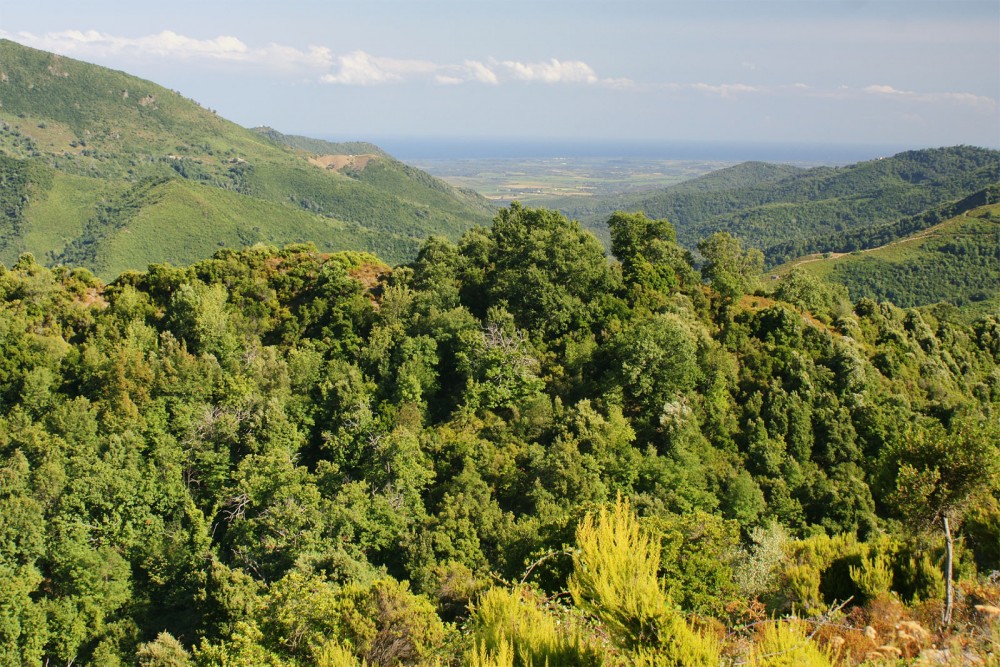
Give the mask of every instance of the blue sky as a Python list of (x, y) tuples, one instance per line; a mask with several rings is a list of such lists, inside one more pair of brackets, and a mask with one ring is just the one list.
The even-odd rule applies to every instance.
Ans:
[(463, 1), (311, 0), (177, 0), (146, 4), (93, 0), (69, 2), (37, 1), (0, 4), (0, 37), (134, 73), (178, 91), (242, 125), (270, 125), (284, 132), (343, 139), (463, 137), (680, 141), (718, 141), (898, 144), (915, 147), (964, 144), (1000, 147), (1000, 1), (808, 0), (761, 2), (607, 0)]

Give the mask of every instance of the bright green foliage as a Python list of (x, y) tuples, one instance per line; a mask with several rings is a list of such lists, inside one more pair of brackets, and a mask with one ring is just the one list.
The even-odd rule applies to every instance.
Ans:
[(714, 642), (691, 629), (671, 603), (657, 574), (660, 558), (660, 548), (640, 525), (627, 500), (619, 500), (609, 509), (603, 507), (596, 516), (588, 514), (577, 528), (577, 550), (573, 553), (574, 569), (567, 586), (577, 606), (597, 618), (607, 630), (614, 643), (640, 654), (650, 649), (662, 665), (714, 665), (718, 659), (718, 649)]
[(805, 623), (792, 619), (763, 624), (757, 637), (749, 664), (755, 667), (832, 667), (835, 663), (832, 655), (808, 636), (808, 627)]
[(640, 525), (627, 500), (619, 500), (609, 509), (603, 507), (596, 516), (588, 514), (577, 528), (577, 550), (573, 553), (574, 569), (568, 584), (575, 603), (601, 620), (618, 643), (631, 648), (657, 642), (661, 619), (669, 613), (667, 598), (658, 575), (661, 548)]
[[(397, 262), (414, 257), (421, 240), (434, 232), (455, 238), (473, 225), (486, 223), (494, 209), (481, 197), (454, 188), (396, 160), (374, 146), (336, 144), (244, 129), (170, 90), (136, 77), (2, 40), (0, 46), (5, 78), (4, 106), (0, 111), (0, 211), (0, 262), (12, 265), (21, 252), (31, 251), (46, 262), (86, 266), (107, 280), (127, 269), (143, 269), (151, 263), (187, 263), (208, 257), (221, 246), (236, 248), (262, 243), (282, 244), (312, 241), (324, 250), (369, 249)], [(326, 169), (322, 159), (309, 163), (310, 158), (352, 154), (362, 148), (365, 159), (354, 168)]]
[(515, 667), (515, 654), (513, 646), (509, 641), (502, 641), (496, 649), (492, 651), (487, 647), (485, 641), (473, 646), (466, 656), (466, 664), (470, 667)]
[(167, 632), (161, 632), (154, 641), (141, 645), (137, 652), (138, 663), (140, 667), (192, 667), (191, 656), (179, 641)]
[(843, 313), (849, 311), (850, 307), (846, 290), (838, 286), (829, 284), (821, 280), (814, 275), (801, 268), (796, 268), (783, 277), (774, 292), (775, 298), (794, 304), (827, 322), (831, 321)]
[(316, 661), (315, 663), (317, 667), (367, 667), (367, 661), (358, 661), (349, 649), (333, 641), (328, 641), (316, 656)]
[[(614, 277), (606, 261), (603, 249), (595, 238), (557, 212), (541, 209), (527, 209), (515, 203), (507, 209), (502, 209), (495, 219), (484, 248), (487, 253), (486, 272), (477, 286), (490, 304), (505, 303), (517, 325), (540, 339), (554, 339), (571, 331), (592, 325), (599, 314), (603, 296), (611, 292), (614, 287)], [(478, 248), (466, 247), (464, 254), (471, 259)]]
[(669, 403), (692, 389), (699, 378), (700, 371), (697, 361), (698, 328), (672, 313), (663, 313), (637, 322), (618, 336), (612, 343), (620, 371), (620, 379), (628, 406), (639, 410), (648, 415), (655, 415)]
[(651, 220), (642, 213), (628, 213), (616, 212), (607, 222), (611, 236), (611, 251), (621, 263), (624, 283), (634, 289), (644, 291), (648, 290), (667, 294), (678, 289), (682, 285), (690, 286), (695, 283), (690, 254), (676, 244), (676, 233), (667, 220)]
[(0, 274), (0, 577), (0, 653), (9, 664), (132, 664), (141, 659), (204, 665), (453, 664), (466, 660), (526, 664), (717, 664), (722, 620), (768, 613), (818, 613), (853, 596), (852, 606), (889, 592), (900, 604), (941, 598), (941, 539), (936, 519), (947, 512), (957, 537), (956, 577), (966, 586), (996, 564), (998, 485), (995, 417), (1000, 398), (1000, 329), (993, 317), (970, 324), (949, 309), (904, 310), (866, 300), (821, 326), (790, 305), (755, 295), (712, 309), (699, 305), (712, 288), (682, 279), (666, 292), (641, 292), (581, 229), (558, 214), (513, 207), (490, 229), (472, 229), (457, 243), (432, 238), (412, 265), (393, 269), (364, 253), (326, 254), (309, 245), (225, 250), (188, 268), (158, 264), (104, 286), (87, 271), (42, 266), (27, 254)]
[(857, 586), (866, 599), (873, 600), (883, 598), (889, 595), (893, 584), (893, 576), (889, 555), (882, 550), (877, 550), (871, 555), (861, 555), (861, 561), (859, 566), (849, 566), (850, 577)]

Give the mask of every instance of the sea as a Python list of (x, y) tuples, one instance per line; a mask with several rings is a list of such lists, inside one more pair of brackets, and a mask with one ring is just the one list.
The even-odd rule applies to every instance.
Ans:
[[(881, 144), (681, 141), (596, 140), (592, 139), (471, 138), (449, 137), (420, 138), (385, 136), (367, 139), (400, 160), (455, 160), (498, 159), (582, 158), (676, 160), (701, 160), (725, 162), (759, 161), (803, 165), (842, 165), (891, 156), (904, 151), (929, 147)], [(346, 141), (339, 137), (324, 137), (331, 141)]]

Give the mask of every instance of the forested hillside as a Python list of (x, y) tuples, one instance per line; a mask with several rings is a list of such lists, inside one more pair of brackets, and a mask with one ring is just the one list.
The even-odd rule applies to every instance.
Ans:
[[(939, 219), (941, 211), (934, 211), (908, 222), (923, 230), (879, 247), (848, 253), (827, 253), (798, 259), (774, 270), (774, 277), (785, 275), (788, 270), (805, 271), (831, 284), (845, 286), (852, 301), (867, 298), (908, 307), (925, 306), (941, 303), (960, 308), (969, 317), (1000, 312), (1000, 204), (966, 209), (960, 215), (925, 228), (926, 223)], [(898, 224), (889, 233), (910, 225)]]
[(821, 167), (805, 170), (750, 163), (724, 170), (661, 191), (614, 199), (591, 212), (577, 211), (586, 227), (600, 228), (612, 210), (633, 210), (668, 219), (675, 225), (680, 243), (693, 249), (699, 240), (717, 231), (725, 231), (749, 245), (763, 250), (769, 264), (778, 264), (809, 252), (846, 250), (835, 246), (842, 235), (864, 235), (873, 227), (890, 224), (960, 200), (1000, 182), (1000, 151), (964, 146), (903, 152), (897, 155), (843, 167)]
[[(334, 144), (242, 128), (174, 92), (130, 75), (0, 40), (0, 186), (18, 200), (0, 211), (0, 261), (12, 265), (23, 251), (32, 252), (42, 264), (84, 266), (108, 281), (126, 269), (143, 269), (151, 263), (189, 263), (209, 257), (221, 247), (240, 247), (258, 242), (282, 244), (310, 240), (324, 250), (370, 250), (392, 262), (411, 261), (424, 238), (435, 233), (455, 239), (470, 227), (488, 222), (493, 212), (483, 197), (461, 191), (395, 160), (376, 147), (361, 143)], [(353, 162), (348, 154), (363, 148), (367, 159)]]
[[(699, 275), (668, 222), (623, 213), (610, 217), (613, 263), (595, 238), (556, 212), (513, 206), (454, 242), (434, 236), (411, 263), (392, 269), (368, 253), (323, 253), (308, 245), (225, 250), (186, 269), (159, 264), (103, 285), (84, 269), (44, 268), (28, 255), (0, 273), (0, 660), (5, 665), (826, 665), (920, 657), (960, 663), (996, 656), (1000, 555), (1000, 321), (992, 314), (969, 324), (945, 310), (904, 310), (864, 298), (852, 306), (820, 282), (787, 282), (774, 299), (749, 294), (760, 258), (723, 233), (700, 244), (707, 264)], [(948, 572), (943, 518), (954, 534), (955, 603), (950, 627), (941, 626)]]

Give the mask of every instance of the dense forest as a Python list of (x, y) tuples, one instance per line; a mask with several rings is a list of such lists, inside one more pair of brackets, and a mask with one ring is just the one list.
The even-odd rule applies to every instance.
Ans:
[(851, 305), (840, 291), (799, 272), (782, 281), (773, 297), (753, 293), (763, 257), (722, 232), (702, 241), (700, 273), (666, 221), (615, 213), (609, 221), (614, 262), (595, 238), (559, 213), (514, 205), (454, 242), (432, 236), (412, 263), (392, 269), (366, 253), (321, 253), (309, 245), (224, 250), (188, 268), (159, 264), (103, 284), (85, 269), (45, 268), (28, 254), (0, 273), (0, 660), (6, 665), (824, 665), (916, 659), (954, 665), (997, 659), (1000, 605), (1000, 320), (990, 315), (970, 324), (947, 308), (907, 310), (865, 299)]

